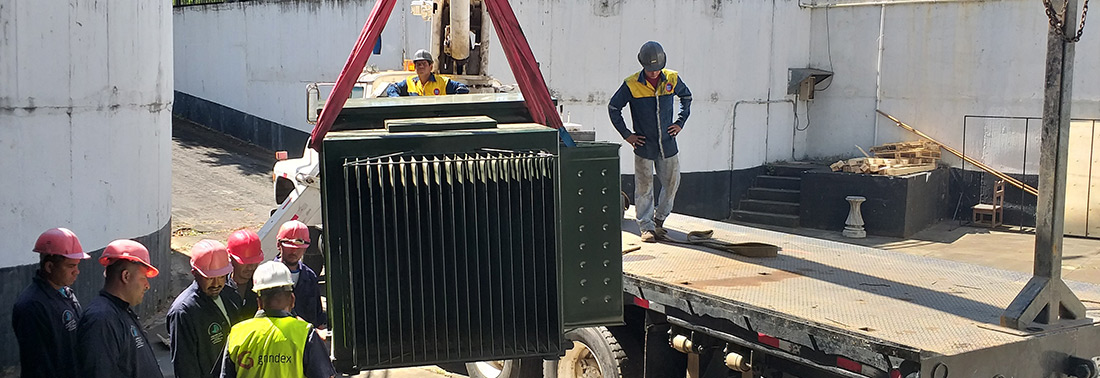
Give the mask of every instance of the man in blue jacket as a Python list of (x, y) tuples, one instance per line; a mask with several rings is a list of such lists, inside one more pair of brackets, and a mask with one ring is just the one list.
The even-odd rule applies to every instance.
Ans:
[(164, 378), (148, 339), (135, 312), (131, 308), (140, 304), (146, 291), (150, 288), (148, 279), (158, 276), (159, 272), (151, 263), (148, 250), (136, 241), (123, 239), (114, 241), (107, 245), (98, 262), (105, 267), (105, 280), (103, 288), (97, 297), (93, 298), (83, 314), (77, 327), (77, 346), (78, 376), (82, 378)]
[(416, 75), (409, 76), (406, 80), (391, 84), (386, 89), (386, 95), (390, 97), (411, 96), (434, 96), (470, 93), (468, 87), (464, 84), (444, 76), (433, 73), (433, 60), (431, 54), (425, 50), (421, 49), (416, 52), (413, 59)]
[(295, 219), (282, 224), (277, 237), (277, 247), (280, 253), (276, 260), (285, 264), (290, 271), (294, 282), (293, 292), (296, 299), (294, 303), (293, 313), (311, 324), (318, 329), (326, 329), (328, 320), (327, 314), (323, 311), (320, 298), (322, 294), (318, 276), (311, 268), (302, 262), (302, 258), (310, 242), (309, 228), (303, 223)]
[(81, 307), (77, 298), (69, 286), (73, 284), (80, 272), (79, 267), (80, 260), (90, 258), (82, 249), (80, 242), (73, 232), (64, 228), (54, 228), (41, 233), (32, 250), (40, 254), (40, 262), (32, 282), (18, 297), (12, 310), (12, 324), (19, 347), (22, 378), (77, 378), (75, 347), (77, 325), (80, 320)]
[(238, 316), (239, 304), (226, 288), (226, 276), (233, 270), (226, 247), (221, 243), (214, 240), (204, 239), (195, 244), (191, 250), (191, 271), (195, 282), (177, 296), (167, 315), (167, 322), (171, 339), (170, 347), (172, 355), (172, 362), (176, 378), (206, 378), (217, 377), (221, 371), (219, 363), (231, 328)]
[[(643, 70), (628, 76), (610, 100), (609, 111), (611, 122), (625, 140), (635, 149), (635, 211), (643, 242), (655, 242), (657, 237), (664, 235), (663, 223), (671, 212), (680, 181), (678, 150), (675, 137), (680, 133), (690, 113), (691, 92), (676, 71), (665, 69), (666, 57), (662, 46), (653, 40), (642, 45), (638, 57)], [(654, 213), (653, 178), (654, 170), (663, 188)], [(622, 109), (629, 104), (633, 130), (627, 127), (622, 114)], [(674, 102), (673, 96), (679, 97), (679, 116), (673, 121)]]

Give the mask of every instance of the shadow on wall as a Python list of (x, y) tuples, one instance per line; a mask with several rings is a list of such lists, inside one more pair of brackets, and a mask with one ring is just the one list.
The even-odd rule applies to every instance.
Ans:
[[(172, 128), (173, 141), (185, 149), (198, 149), (206, 158), (204, 162), (219, 166), (234, 166), (240, 174), (248, 176), (261, 176), (269, 178), (273, 166), (275, 162), (273, 151), (258, 147), (251, 143), (227, 138), (222, 134), (181, 118), (174, 118)], [(228, 141), (235, 151), (230, 151), (218, 146), (225, 146)], [(238, 151), (243, 150), (254, 150), (243, 154)]]
[[(947, 218), (962, 221), (970, 221), (972, 217), (972, 206), (981, 203), (992, 203), (993, 186), (999, 179), (988, 172), (964, 170), (957, 168), (950, 168), (951, 175), (949, 197), (950, 206)], [(1035, 227), (1037, 197), (1025, 192), (1021, 189), (1006, 183), (1005, 188), (1004, 211), (1004, 225), (1014, 226)], [(1028, 175), (1008, 174), (1033, 187), (1038, 187), (1038, 175)]]

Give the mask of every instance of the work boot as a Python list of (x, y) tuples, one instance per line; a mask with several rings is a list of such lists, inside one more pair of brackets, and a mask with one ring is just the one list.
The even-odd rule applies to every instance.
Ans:
[(667, 230), (663, 229), (664, 220), (660, 219), (655, 219), (655, 224), (656, 226), (654, 231), (656, 235), (663, 236), (667, 234)]
[(642, 242), (651, 243), (655, 243), (656, 241), (656, 235), (654, 231), (650, 230), (644, 230), (641, 234), (641, 240)]

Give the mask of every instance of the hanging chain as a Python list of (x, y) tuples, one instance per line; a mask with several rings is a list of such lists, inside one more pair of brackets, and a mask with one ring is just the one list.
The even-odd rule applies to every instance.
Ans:
[[(1060, 17), (1055, 10), (1050, 0), (1043, 0), (1045, 8), (1051, 27), (1055, 29), (1057, 34), (1061, 35), (1067, 43), (1075, 43), (1079, 41), (1082, 36), (1088, 9), (1088, 0), (1084, 0), (1081, 16), (1080, 24), (1075, 35), (1071, 37), (1064, 34), (1064, 17)], [(1069, 8), (1069, 0), (1064, 0), (1063, 13)]]

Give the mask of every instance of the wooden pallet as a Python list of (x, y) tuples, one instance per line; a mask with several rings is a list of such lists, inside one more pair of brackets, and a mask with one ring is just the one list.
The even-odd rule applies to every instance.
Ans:
[(893, 166), (880, 171), (880, 174), (889, 175), (891, 176), (904, 175), (928, 171), (936, 169), (936, 164), (918, 164), (916, 165), (905, 165)]
[(835, 172), (841, 171), (849, 173), (875, 174), (890, 175), (901, 175), (932, 170), (936, 168), (936, 162), (913, 162), (907, 159), (867, 158), (853, 158), (855, 159), (841, 160), (829, 166)]
[(876, 157), (896, 159), (907, 158), (928, 158), (937, 159), (941, 157), (941, 153), (939, 151), (919, 150), (905, 150), (901, 151), (878, 151), (874, 153)]
[(906, 150), (921, 150), (919, 149), (938, 151), (940, 146), (939, 145), (929, 141), (922, 140), (920, 141), (900, 142), (892, 143), (888, 143), (878, 146), (872, 147), (869, 152), (884, 152)]

